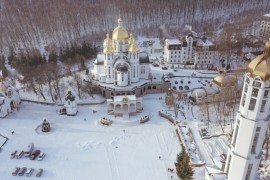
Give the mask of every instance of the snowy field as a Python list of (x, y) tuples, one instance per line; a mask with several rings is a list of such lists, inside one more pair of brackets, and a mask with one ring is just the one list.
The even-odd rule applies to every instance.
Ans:
[[(24, 175), (21, 177), (10, 175), (15, 167), (40, 168), (44, 168), (44, 173), (40, 179), (61, 180), (75, 180), (79, 179), (106, 180), (163, 180), (170, 179), (173, 174), (173, 179), (177, 179), (175, 173), (168, 172), (166, 168), (174, 168), (174, 163), (176, 156), (181, 150), (180, 144), (175, 133), (175, 127), (168, 123), (168, 121), (159, 117), (157, 111), (163, 109), (162, 103), (158, 98), (162, 95), (148, 95), (144, 96), (143, 104), (144, 112), (127, 120), (116, 119), (112, 116), (106, 116), (106, 104), (87, 106), (79, 106), (79, 113), (74, 117), (61, 116), (56, 113), (57, 106), (46, 106), (23, 102), (20, 106), (20, 111), (12, 113), (5, 118), (0, 120), (0, 134), (6, 136), (10, 139), (3, 147), (0, 153), (1, 179), (30, 179)], [(20, 159), (10, 159), (10, 153), (14, 150), (24, 150), (30, 142), (34, 142), (36, 148), (46, 153), (44, 161), (30, 160), (24, 157)], [(40, 133), (39, 127), (44, 117), (51, 123), (52, 131), (47, 134)], [(103, 126), (98, 123), (99, 119), (104, 116), (116, 121), (110, 126)], [(138, 120), (141, 116), (150, 114), (150, 121), (144, 124), (139, 124)], [(35, 178), (35, 171), (31, 178)], [(14, 136), (10, 133), (15, 130)], [(97, 111), (93, 115), (93, 110)]]

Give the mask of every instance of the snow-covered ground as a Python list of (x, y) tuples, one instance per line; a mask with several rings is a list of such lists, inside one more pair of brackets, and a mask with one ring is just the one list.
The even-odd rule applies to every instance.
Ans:
[[(10, 175), (15, 167), (40, 168), (44, 169), (43, 179), (67, 180), (80, 179), (106, 180), (110, 179), (115, 180), (147, 180), (151, 179), (160, 180), (171, 179), (172, 174), (176, 180), (176, 174), (167, 171), (167, 168), (174, 168), (174, 163), (176, 159), (176, 155), (181, 151), (181, 146), (175, 132), (175, 127), (168, 123), (168, 121), (159, 117), (157, 111), (164, 109), (158, 95), (145, 95), (143, 102), (144, 111), (136, 116), (131, 117), (130, 120), (124, 120), (106, 115), (106, 104), (93, 105), (89, 106), (79, 106), (79, 112), (76, 117), (61, 116), (56, 113), (57, 106), (46, 106), (23, 102), (20, 106), (20, 110), (9, 115), (4, 119), (0, 119), (0, 134), (9, 137), (8, 142), (4, 145), (0, 154), (1, 178), (7, 180), (20, 178)], [(31, 160), (24, 157), (20, 159), (10, 159), (10, 153), (14, 150), (24, 150), (30, 142), (34, 142), (36, 148), (46, 153), (46, 156), (43, 161)], [(52, 130), (48, 134), (40, 133), (39, 127), (44, 117), (51, 123)], [(114, 120), (112, 126), (100, 126), (99, 119), (104, 116)], [(151, 120), (144, 124), (139, 124), (138, 120), (141, 116), (149, 114)], [(201, 169), (196, 176), (201, 176)], [(29, 179), (24, 176), (19, 179)], [(14, 131), (14, 136), (10, 133)]]

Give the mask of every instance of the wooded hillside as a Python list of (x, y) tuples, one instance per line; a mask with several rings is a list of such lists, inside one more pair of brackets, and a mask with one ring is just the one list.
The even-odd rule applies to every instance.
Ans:
[(73, 41), (79, 41), (84, 39), (94, 41), (105, 38), (105, 34), (112, 31), (117, 24), (117, 18), (119, 15), (123, 18), (123, 22), (126, 29), (137, 34), (156, 36), (162, 36), (162, 32), (161, 27), (165, 25), (172, 25), (182, 30), (184, 25), (188, 24), (200, 30), (207, 30), (208, 27), (216, 27), (226, 20), (229, 20), (250, 14), (259, 17), (270, 10), (269, 5), (270, 0), (146, 0), (54, 0), (0, 0), (1, 9), (0, 13), (1, 23), (0, 37), (1, 39), (0, 48), (7, 47), (14, 49), (24, 48), (41, 48), (39, 44), (44, 44), (44, 42), (58, 46), (64, 46)]

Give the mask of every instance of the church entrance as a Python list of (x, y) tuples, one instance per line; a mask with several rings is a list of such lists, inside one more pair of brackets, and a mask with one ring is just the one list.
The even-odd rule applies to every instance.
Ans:
[(125, 119), (129, 119), (129, 113), (128, 104), (123, 104), (123, 118)]
[(15, 105), (14, 101), (11, 101), (10, 104), (11, 111), (13, 111), (15, 107)]

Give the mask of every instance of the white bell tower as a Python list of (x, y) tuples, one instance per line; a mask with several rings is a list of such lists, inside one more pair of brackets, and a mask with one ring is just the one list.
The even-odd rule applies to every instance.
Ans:
[(264, 53), (255, 58), (248, 66), (248, 72), (245, 74), (244, 85), (241, 98), (239, 110), (236, 116), (231, 144), (226, 160), (225, 171), (227, 174), (228, 180), (255, 180), (262, 153), (262, 147), (266, 132), (268, 127), (270, 102), (269, 94), (270, 88), (270, 41), (266, 43), (266, 44)]

